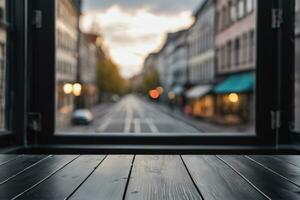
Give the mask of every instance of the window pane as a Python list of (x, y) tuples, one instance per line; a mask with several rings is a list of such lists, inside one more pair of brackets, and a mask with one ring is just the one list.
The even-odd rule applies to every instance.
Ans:
[(6, 103), (6, 30), (5, 11), (5, 0), (0, 0), (0, 129), (3, 129), (7, 127), (5, 127)]
[(239, 18), (242, 18), (244, 16), (245, 10), (244, 0), (239, 0), (238, 4), (238, 8)]
[(253, 10), (253, 2), (224, 0), (220, 1), (192, 1), (188, 2), (176, 0), (156, 1), (150, 1), (142, 0), (133, 2), (118, 0), (108, 1), (86, 0), (82, 2), (82, 12), (80, 16), (79, 1), (71, 0), (56, 0), (56, 7), (56, 104), (57, 108), (56, 117), (56, 127), (58, 133), (71, 134), (69, 133), (98, 135), (119, 133), (156, 134), (199, 135), (210, 132), (224, 134), (229, 133), (254, 135), (255, 57), (255, 48), (256, 16), (255, 12), (246, 12), (246, 8)]
[(247, 13), (254, 11), (253, 10), (254, 5), (253, 4), (253, 0), (246, 0), (246, 7)]
[(237, 9), (236, 4), (232, 2), (230, 10), (231, 21), (232, 19), (233, 23), (237, 18)]

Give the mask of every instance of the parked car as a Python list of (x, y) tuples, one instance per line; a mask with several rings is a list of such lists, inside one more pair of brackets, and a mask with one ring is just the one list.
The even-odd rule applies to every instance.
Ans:
[(72, 115), (72, 120), (71, 118), (72, 125), (90, 125), (93, 121), (93, 117), (94, 119), (92, 112), (87, 109), (79, 109), (75, 111), (74, 111)]

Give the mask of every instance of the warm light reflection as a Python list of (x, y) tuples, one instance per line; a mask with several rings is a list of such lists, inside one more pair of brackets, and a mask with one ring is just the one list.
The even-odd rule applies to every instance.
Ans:
[(177, 95), (173, 92), (169, 92), (168, 94), (168, 98), (171, 100), (174, 100), (176, 96)]
[(81, 84), (77, 83), (76, 82), (73, 86), (73, 92), (74, 96), (80, 96), (81, 94), (82, 88)]
[(159, 91), (155, 89), (156, 90), (153, 90), (149, 91), (149, 96), (153, 99), (155, 100), (159, 98), (160, 96), (160, 95)]
[(160, 93), (161, 96), (164, 92), (164, 88), (160, 86), (155, 89)]
[(73, 90), (73, 85), (69, 83), (65, 83), (67, 84), (64, 84), (63, 89), (64, 93), (67, 94), (71, 94)]
[(188, 27), (193, 23), (193, 19), (189, 10), (183, 10), (178, 13), (155, 13), (148, 9), (143, 7), (132, 10), (127, 9), (117, 4), (115, 4), (104, 10), (86, 13), (83, 15), (81, 25), (82, 29), (88, 32), (88, 31), (99, 28), (104, 39), (104, 45), (108, 48), (113, 60), (120, 66), (122, 75), (126, 77), (130, 77), (135, 74), (139, 73), (142, 68), (143, 61), (148, 54), (159, 49), (165, 40), (166, 34), (169, 32), (174, 32)]
[(228, 97), (229, 101), (233, 103), (237, 103), (239, 100), (239, 95), (235, 93), (232, 93), (228, 95)]

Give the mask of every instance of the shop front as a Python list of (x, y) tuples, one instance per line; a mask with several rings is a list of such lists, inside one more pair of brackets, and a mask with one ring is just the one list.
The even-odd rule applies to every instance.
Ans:
[(254, 89), (255, 77), (254, 73), (244, 73), (242, 74), (236, 74), (230, 76), (222, 82), (215, 86), (213, 90), (216, 98), (216, 106), (215, 121), (221, 124), (234, 125), (239, 124), (243, 124), (248, 123), (253, 120), (254, 111), (253, 107), (254, 103)]
[(214, 97), (210, 92), (213, 86), (209, 85), (199, 85), (192, 88), (186, 92), (186, 96), (188, 100), (189, 113), (187, 113), (195, 117), (208, 118), (212, 118), (214, 115)]
[(180, 85), (177, 85), (172, 88), (171, 92), (169, 92), (168, 97), (169, 97), (169, 101), (173, 101), (172, 102), (175, 106), (179, 108), (183, 108), (184, 104), (184, 97), (183, 95), (184, 91), (184, 87)]

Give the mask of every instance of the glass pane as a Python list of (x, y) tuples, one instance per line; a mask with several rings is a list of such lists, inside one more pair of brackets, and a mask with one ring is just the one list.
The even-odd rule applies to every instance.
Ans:
[(6, 29), (5, 10), (5, 0), (0, 0), (0, 129), (4, 129), (5, 127), (6, 103)]
[(64, 0), (56, 0), (56, 79), (57, 83), (56, 96), (56, 128), (58, 134), (90, 134), (95, 135), (127, 133), (133, 134), (188, 135), (199, 135), (215, 133), (222, 135), (243, 134), (241, 135), (254, 134), (255, 92), (255, 48), (256, 16), (254, 0), (223, 0), (213, 1), (189, 0), (185, 1), (177, 0), (152, 1), (148, 0), (133, 1), (113, 0), (84, 0), (80, 6), (80, 1)]

